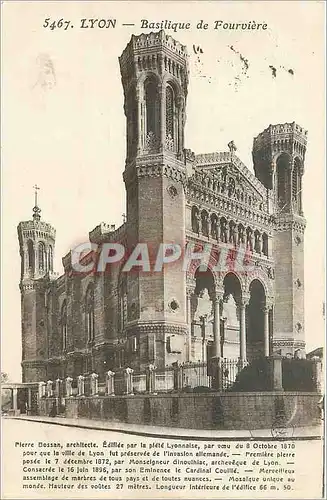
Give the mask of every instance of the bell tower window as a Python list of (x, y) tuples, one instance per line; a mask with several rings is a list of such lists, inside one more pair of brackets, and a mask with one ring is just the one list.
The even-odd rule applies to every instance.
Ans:
[(38, 257), (39, 263), (38, 261), (40, 271), (46, 271), (46, 255), (45, 246), (43, 242), (40, 242), (38, 248)]
[(28, 261), (28, 267), (34, 274), (35, 266), (35, 261), (34, 246), (32, 241), (30, 240), (29, 239), (27, 243)]
[(152, 80), (148, 80), (145, 84), (145, 149), (150, 150), (155, 150), (159, 143), (159, 129), (160, 125), (159, 112), (159, 99), (158, 95), (157, 84)]
[(290, 200), (290, 196), (289, 192), (290, 186), (290, 179), (289, 174), (290, 176), (289, 165), (289, 160), (287, 156), (282, 154), (277, 161), (277, 193), (278, 203), (281, 208), (285, 208), (289, 204)]
[(147, 114), (146, 119), (146, 129), (147, 133), (156, 133), (156, 107), (157, 95), (156, 86), (154, 82), (149, 82), (146, 88), (146, 112)]

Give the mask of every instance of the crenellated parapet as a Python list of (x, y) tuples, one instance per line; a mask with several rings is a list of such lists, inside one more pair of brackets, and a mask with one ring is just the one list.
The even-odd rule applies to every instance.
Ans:
[(131, 39), (119, 59), (124, 90), (126, 92), (133, 78), (138, 78), (141, 74), (150, 71), (163, 75), (167, 72), (176, 78), (184, 89), (187, 94), (188, 76), (188, 55), (185, 47), (162, 30), (156, 33), (152, 32), (147, 34), (132, 35)]
[(38, 221), (32, 220), (27, 221), (23, 221), (18, 224), (19, 231), (19, 236), (28, 237), (32, 237), (45, 238), (47, 237), (55, 240), (56, 235), (56, 231), (50, 224), (40, 220)]
[(294, 122), (281, 124), (271, 125), (266, 129), (255, 137), (253, 143), (253, 150), (254, 154), (258, 153), (261, 150), (269, 149), (274, 154), (278, 154), (279, 151), (287, 151), (292, 155), (296, 153), (300, 154), (304, 158), (306, 149), (308, 132)]
[[(274, 125), (271, 125), (257, 136), (254, 139), (252, 152), (255, 175), (268, 189), (274, 189), (276, 185), (276, 170), (278, 162), (284, 161), (283, 169), (287, 169), (290, 173), (296, 168), (298, 175), (303, 176), (307, 139), (307, 131), (294, 122)], [(285, 184), (287, 188), (287, 180)]]
[(104, 241), (107, 241), (110, 236), (117, 231), (115, 226), (114, 224), (110, 224), (103, 222), (100, 223), (100, 224), (96, 226), (93, 230), (89, 232), (89, 236), (90, 242), (98, 244)]

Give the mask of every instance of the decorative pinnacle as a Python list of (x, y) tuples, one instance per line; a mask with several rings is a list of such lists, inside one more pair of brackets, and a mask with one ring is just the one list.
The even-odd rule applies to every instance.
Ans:
[(33, 209), (33, 220), (38, 221), (40, 220), (40, 216), (41, 210), (38, 206), (38, 195), (37, 191), (40, 189), (36, 184), (32, 187), (34, 188), (35, 200), (35, 205)]

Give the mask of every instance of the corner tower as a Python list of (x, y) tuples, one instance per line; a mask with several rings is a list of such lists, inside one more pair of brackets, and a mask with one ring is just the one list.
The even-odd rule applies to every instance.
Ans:
[(273, 253), (275, 260), (275, 296), (273, 349), (283, 354), (292, 353), (296, 350), (305, 348), (304, 320), (304, 234), (306, 223), (303, 212), (302, 195), (302, 183), (307, 140), (307, 131), (294, 123), (271, 125), (254, 139), (253, 150), (254, 171), (257, 177), (272, 194), (273, 202), (273, 207), (272, 211), (275, 225), (275, 232), (273, 242)]
[(37, 202), (37, 189), (35, 185), (35, 203), (32, 220), (20, 222), (17, 229), (19, 242), (21, 261), (21, 274), (20, 281), (21, 303), (22, 345), (22, 382), (34, 382), (46, 380), (47, 338), (47, 325), (45, 292), (49, 276), (53, 271), (53, 261), (55, 241), (55, 229), (47, 223), (41, 220), (41, 211)]
[[(161, 243), (185, 244), (185, 191), (186, 169), (184, 161), (184, 139), (185, 109), (188, 81), (188, 55), (185, 47), (161, 31), (132, 37), (119, 60), (124, 92), (124, 109), (126, 117), (126, 160), (124, 176), (127, 198), (127, 241), (130, 252), (139, 243), (146, 243), (150, 252), (151, 266)], [(139, 366), (155, 360), (157, 365), (164, 365), (183, 358), (184, 336), (186, 331), (185, 296), (185, 275), (179, 267), (170, 264), (160, 272), (132, 272), (127, 275), (128, 305), (126, 331), (127, 336), (132, 335), (139, 339), (140, 348), (131, 362)], [(166, 348), (173, 336), (182, 347), (177, 349), (176, 355), (169, 354)]]

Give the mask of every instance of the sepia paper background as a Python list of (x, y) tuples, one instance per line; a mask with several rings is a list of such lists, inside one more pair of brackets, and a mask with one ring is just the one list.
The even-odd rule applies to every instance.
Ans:
[[(2, 154), (3, 160), (2, 183), (2, 370), (8, 374), (11, 381), (20, 381), (21, 339), (19, 278), (20, 274), (20, 260), (16, 226), (21, 221), (31, 218), (34, 201), (33, 184), (40, 185), (39, 201), (42, 218), (56, 227), (55, 270), (62, 273), (61, 258), (76, 244), (87, 241), (89, 231), (102, 221), (120, 225), (125, 208), (125, 192), (122, 177), (125, 158), (125, 120), (118, 58), (133, 34), (141, 34), (141, 19), (157, 22), (167, 19), (176, 22), (190, 22), (193, 27), (189, 31), (167, 32), (187, 47), (190, 55), (190, 79), (187, 105), (186, 146), (197, 153), (226, 151), (229, 140), (235, 140), (238, 156), (252, 170), (251, 150), (253, 138), (270, 124), (295, 121), (309, 131), (305, 165), (303, 203), (307, 226), (305, 234), (305, 327), (307, 352), (324, 344), (324, 321), (323, 312), (324, 290), (325, 192), (325, 119), (324, 2), (298, 2), (149, 2), (3, 2), (2, 7)], [(213, 22), (220, 19), (229, 22), (266, 22), (268, 30), (251, 31), (213, 30)], [(80, 18), (117, 18), (116, 29), (79, 29)], [(42, 27), (46, 18), (71, 20), (75, 28), (50, 30)], [(201, 19), (209, 24), (208, 30), (197, 30), (196, 25)], [(247, 71), (239, 54), (249, 62)], [(196, 54), (193, 47), (201, 47), (202, 51)], [(131, 28), (121, 23), (135, 23)], [(275, 77), (270, 66), (277, 68)]]

